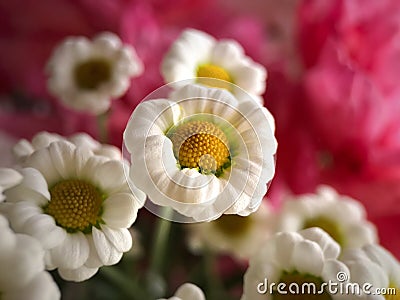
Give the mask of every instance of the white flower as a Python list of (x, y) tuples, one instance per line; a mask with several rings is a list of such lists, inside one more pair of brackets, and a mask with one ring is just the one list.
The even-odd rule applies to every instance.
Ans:
[[(134, 184), (148, 195), (151, 201), (157, 205), (171, 207), (184, 216), (200, 221), (215, 219), (223, 213), (246, 215), (256, 211), (267, 190), (267, 184), (273, 177), (275, 168), (274, 157), (277, 147), (276, 139), (261, 107), (250, 98), (239, 103), (233, 95), (225, 90), (189, 84), (170, 94), (169, 99), (158, 99), (146, 101), (138, 105), (131, 117), (124, 133), (124, 143), (131, 157), (130, 177)], [(189, 223), (194, 220), (184, 220)]]
[[(174, 82), (189, 79), (195, 82), (217, 87), (230, 89), (234, 86), (227, 85), (226, 82), (234, 84), (238, 86), (250, 94), (256, 96), (259, 102), (263, 101), (260, 96), (265, 92), (267, 73), (264, 67), (245, 56), (243, 48), (235, 40), (223, 40), (217, 41), (211, 36), (203, 32), (192, 29), (187, 29), (181, 35), (173, 44), (163, 60), (161, 71), (166, 82)], [(215, 78), (223, 81), (210, 80), (206, 78)]]
[(96, 155), (90, 150), (65, 141), (52, 142), (48, 147), (37, 150), (26, 159), (23, 165), (28, 168), (22, 169), (21, 173), (24, 177), (21, 183), (5, 192), (7, 199), (3, 209), (7, 213), (14, 230), (30, 235), (38, 239), (46, 251), (46, 264), (48, 269), (58, 268), (60, 275), (67, 280), (81, 281), (93, 276), (102, 265), (113, 265), (121, 259), (122, 253), (127, 251), (131, 248), (132, 240), (128, 229), (136, 219), (138, 209), (142, 206), (146, 196), (137, 190), (132, 194), (125, 180), (122, 161)]
[(29, 236), (21, 234), (15, 234), (9, 227), (6, 219), (0, 214), (0, 266), (0, 295), (2, 300), (53, 300), (60, 299), (60, 293), (57, 286), (50, 275), (44, 269), (44, 251), (38, 241)]
[(91, 41), (85, 37), (70, 37), (64, 40), (55, 50), (47, 65), (47, 71), (49, 75), (48, 82), (48, 87), (51, 93), (62, 101), (67, 106), (77, 110), (89, 112), (95, 114), (99, 114), (104, 112), (110, 107), (112, 99), (122, 96), (128, 90), (130, 83), (130, 78), (138, 75), (142, 73), (143, 67), (142, 63), (137, 56), (135, 51), (130, 45), (123, 45), (120, 39), (114, 33), (107, 32), (98, 35)]
[(200, 288), (193, 284), (189, 283), (184, 284), (178, 288), (174, 296), (170, 298), (166, 299), (164, 298), (158, 300), (205, 300), (205, 297), (203, 292)]
[(340, 259), (349, 267), (352, 281), (358, 283), (361, 287), (365, 284), (371, 284), (372, 286), (370, 292), (374, 294), (379, 294), (379, 291), (376, 291), (376, 288), (385, 290), (387, 294), (386, 297), (382, 295), (364, 295), (364, 299), (382, 300), (387, 299), (393, 300), (400, 299), (400, 264), (393, 255), (381, 246), (376, 244), (372, 244), (356, 249), (346, 249)]
[(364, 207), (357, 201), (347, 196), (339, 195), (333, 188), (326, 186), (320, 186), (317, 190), (317, 194), (308, 194), (297, 196), (293, 196), (284, 203), (278, 219), (277, 231), (297, 231), (301, 229), (312, 227), (320, 227), (330, 234), (341, 246), (345, 248), (360, 247), (364, 245), (376, 242), (377, 238), (376, 230), (373, 224), (367, 221)]
[(248, 259), (253, 255), (271, 234), (273, 227), (274, 216), (268, 204), (263, 202), (256, 212), (246, 217), (235, 215), (224, 215), (214, 221), (188, 225), (188, 230), (187, 234), (190, 247), (194, 252), (200, 252), (205, 249), (223, 253), (231, 254), (239, 260)]
[[(290, 299), (290, 285), (295, 284), (300, 287), (298, 295), (296, 295), (296, 299), (310, 299), (310, 295), (306, 290), (302, 293), (302, 283), (314, 283), (318, 291), (322, 284), (330, 281), (337, 282), (337, 272), (344, 272), (349, 275), (349, 269), (341, 262), (337, 259), (340, 252), (340, 247), (329, 235), (319, 228), (310, 228), (299, 232), (283, 232), (275, 234), (272, 238), (265, 242), (258, 253), (250, 260), (249, 267), (244, 277), (244, 291), (241, 300), (264, 300), (275, 299), (276, 291), (271, 295), (270, 285), (274, 283), (276, 289), (279, 284), (286, 284), (279, 289), (287, 292), (287, 298)], [(314, 295), (312, 299), (339, 299), (342, 295), (333, 295), (329, 293), (329, 289), (325, 289), (324, 294)], [(299, 294), (305, 295), (302, 298)], [(327, 298), (329, 294), (332, 297)], [(353, 299), (349, 297), (346, 299)]]
[(0, 168), (0, 203), (4, 201), (5, 199), (3, 192), (8, 189), (19, 184), (22, 180), (22, 175), (17, 171), (13, 169), (9, 168)]
[(116, 147), (111, 145), (105, 144), (101, 144), (85, 133), (78, 133), (71, 136), (67, 138), (54, 133), (44, 132), (39, 132), (33, 137), (31, 142), (25, 139), (22, 139), (17, 142), (13, 148), (13, 153), (15, 158), (19, 163), (23, 163), (24, 160), (37, 150), (48, 147), (52, 142), (59, 141), (68, 141), (72, 143), (78, 147), (84, 147), (90, 150), (95, 154), (107, 157), (111, 159), (121, 159), (121, 151)]

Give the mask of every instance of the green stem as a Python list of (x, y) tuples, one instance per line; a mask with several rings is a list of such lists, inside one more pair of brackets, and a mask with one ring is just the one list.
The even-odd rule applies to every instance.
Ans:
[(157, 223), (156, 230), (156, 234), (154, 240), (151, 258), (150, 265), (150, 271), (156, 274), (160, 274), (163, 272), (163, 268), (165, 260), (165, 254), (168, 242), (171, 226), (171, 221), (168, 220), (173, 215), (173, 211), (170, 207), (165, 207), (162, 215), (159, 219)]
[(109, 139), (107, 123), (108, 121), (109, 111), (107, 111), (97, 116), (97, 124), (99, 137), (99, 141), (102, 143), (108, 143)]
[(219, 299), (219, 291), (222, 291), (222, 283), (216, 273), (214, 267), (215, 267), (216, 259), (215, 255), (211, 250), (207, 249), (205, 249), (204, 258), (206, 282), (209, 295), (208, 295), (210, 299)]
[(115, 267), (104, 267), (99, 270), (101, 274), (112, 282), (122, 290), (129, 298), (133, 300), (139, 300), (148, 299), (148, 296), (143, 289), (136, 280), (133, 280), (126, 276), (122, 273)]

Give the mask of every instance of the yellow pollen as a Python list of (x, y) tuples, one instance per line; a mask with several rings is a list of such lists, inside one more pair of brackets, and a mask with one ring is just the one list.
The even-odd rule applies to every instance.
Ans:
[(400, 300), (400, 289), (395, 287), (392, 284), (390, 287), (385, 290), (386, 294), (384, 297), (387, 300)]
[(216, 228), (224, 234), (233, 237), (239, 237), (244, 234), (246, 234), (249, 229), (250, 229), (252, 221), (253, 221), (251, 216), (243, 217), (244, 216), (234, 215), (222, 215), (221, 217), (216, 220), (212, 222), (216, 227)]
[(92, 227), (98, 225), (101, 219), (103, 197), (99, 190), (91, 184), (82, 180), (76, 179), (65, 180), (58, 183), (50, 189), (51, 200), (44, 209), (46, 213), (54, 217), (57, 224), (65, 229), (69, 232), (74, 232), (81, 231), (85, 233), (90, 232)]
[[(283, 272), (283, 273), (276, 286), (281, 283), (285, 284), (285, 288), (280, 288), (281, 291), (285, 291), (287, 293), (279, 293), (278, 290), (274, 290), (272, 297), (273, 300), (282, 300), (286, 299), (293, 300), (332, 300), (332, 298), (326, 290), (326, 287), (322, 292), (321, 287), (323, 283), (322, 278), (315, 276), (307, 274), (301, 274), (295, 271), (293, 272)], [(315, 293), (314, 291), (312, 286), (315, 286)]]
[(206, 121), (191, 121), (177, 126), (168, 137), (172, 140), (174, 154), (182, 168), (199, 168), (199, 171), (205, 174), (215, 173), (218, 172), (229, 165), (230, 161), (230, 155), (228, 147), (228, 142), (224, 132), (215, 125)]
[(306, 221), (303, 226), (303, 229), (314, 227), (319, 227), (329, 234), (334, 240), (342, 246), (346, 245), (345, 244), (344, 235), (341, 229), (338, 225), (337, 223), (326, 217), (322, 216), (317, 216), (319, 217), (312, 218)]
[(110, 63), (106, 60), (101, 58), (95, 58), (90, 60), (83, 62), (75, 67), (74, 74), (75, 82), (77, 85), (79, 87), (86, 90), (93, 90), (99, 87), (103, 83), (111, 79), (111, 67)]
[[(198, 82), (212, 87), (223, 88), (229, 90), (230, 88), (228, 87), (230, 87), (229, 83), (233, 83), (233, 81), (231, 77), (227, 71), (221, 67), (211, 64), (206, 64), (199, 66), (197, 70), (197, 77), (206, 77), (204, 78), (200, 78), (197, 80)], [(211, 80), (213, 79), (220, 79), (218, 80)], [(222, 80), (226, 82), (224, 82), (218, 81)]]

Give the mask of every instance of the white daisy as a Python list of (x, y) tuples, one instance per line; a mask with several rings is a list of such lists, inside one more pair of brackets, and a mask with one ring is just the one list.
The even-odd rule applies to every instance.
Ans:
[(22, 169), (21, 173), (24, 177), (20, 184), (6, 191), (7, 200), (4, 209), (14, 230), (30, 235), (38, 239), (46, 251), (46, 264), (48, 269), (58, 268), (60, 275), (67, 280), (81, 281), (93, 276), (102, 265), (113, 265), (121, 259), (122, 253), (127, 251), (131, 248), (132, 240), (128, 229), (136, 219), (138, 209), (142, 206), (146, 196), (138, 190), (132, 195), (124, 177), (123, 162), (119, 160), (113, 160), (104, 156), (98, 156), (88, 149), (76, 146), (66, 141), (52, 142), (48, 147), (37, 150), (26, 159), (23, 165), (28, 168)]
[[(312, 295), (305, 288), (301, 294), (301, 287), (303, 283), (314, 283), (317, 291), (321, 289), (322, 284), (330, 281), (338, 283), (337, 272), (344, 272), (349, 275), (348, 267), (337, 259), (340, 252), (340, 247), (329, 235), (319, 228), (311, 228), (297, 232), (283, 232), (275, 234), (272, 238), (267, 241), (256, 255), (250, 260), (249, 267), (244, 277), (244, 291), (241, 300), (252, 300), (287, 299), (338, 299), (342, 296), (329, 294), (329, 289), (325, 288), (323, 293)], [(298, 285), (300, 289), (298, 294), (290, 294), (297, 289), (288, 289), (292, 283)], [(270, 289), (272, 283), (276, 284), (274, 289)], [(277, 290), (278, 284), (281, 284), (281, 288)], [(286, 295), (280, 291), (287, 291)], [(347, 299), (353, 299), (350, 295)]]
[(164, 298), (158, 300), (204, 300), (206, 299), (203, 292), (200, 288), (193, 284), (189, 283), (184, 284), (178, 288), (174, 296), (170, 298), (166, 299)]
[[(162, 63), (161, 71), (166, 82), (176, 82), (178, 86), (180, 81), (190, 79), (194, 82), (221, 88), (225, 88), (236, 94), (234, 89), (232, 90), (233, 85), (227, 85), (226, 82), (234, 84), (241, 88), (250, 94), (256, 96), (259, 102), (264, 101), (259, 96), (264, 93), (266, 86), (267, 73), (264, 67), (245, 56), (244, 51), (240, 44), (233, 40), (223, 40), (217, 41), (211, 36), (203, 32), (192, 29), (186, 29), (181, 35), (172, 45), (169, 51), (166, 55)], [(221, 81), (210, 80), (210, 78), (218, 79)]]
[(0, 266), (0, 296), (2, 300), (53, 300), (60, 299), (60, 293), (57, 286), (50, 275), (44, 269), (44, 251), (37, 240), (29, 236), (21, 234), (16, 234), (9, 228), (7, 220), (4, 216), (0, 215)]
[(217, 252), (231, 254), (239, 260), (248, 259), (253, 255), (271, 234), (274, 224), (273, 225), (274, 216), (268, 204), (263, 202), (256, 212), (246, 217), (235, 215), (223, 215), (214, 221), (188, 225), (188, 231), (187, 233), (189, 245), (193, 252), (200, 252), (206, 249)]
[(3, 192), (8, 189), (19, 184), (22, 180), (22, 175), (17, 171), (13, 169), (9, 168), (0, 168), (0, 203), (4, 201), (5, 199)]
[(157, 205), (171, 207), (182, 215), (193, 219), (184, 219), (185, 222), (201, 221), (215, 219), (223, 213), (246, 215), (256, 211), (267, 190), (267, 183), (273, 178), (275, 167), (274, 157), (277, 147), (277, 143), (267, 119), (261, 107), (248, 97), (246, 101), (237, 102), (236, 98), (226, 90), (205, 87), (189, 84), (170, 94), (169, 99), (153, 99), (140, 103), (131, 116), (124, 134), (124, 143), (131, 157), (130, 178), (134, 184), (148, 195), (151, 201)]
[[(365, 299), (388, 300), (395, 300), (400, 299), (400, 264), (393, 255), (381, 246), (376, 244), (371, 244), (357, 249), (347, 249), (342, 255), (341, 259), (350, 269), (352, 282), (356, 282), (361, 286), (367, 283), (373, 286), (370, 290), (371, 294), (364, 295)], [(386, 295), (371, 295), (375, 293), (381, 294), (380, 292), (375, 290), (378, 289), (386, 291)]]
[(290, 197), (283, 205), (282, 209), (277, 219), (277, 231), (297, 231), (301, 229), (312, 227), (320, 227), (330, 234), (341, 246), (345, 248), (360, 247), (377, 241), (377, 233), (374, 225), (366, 220), (366, 213), (364, 208), (361, 203), (347, 196), (339, 195), (333, 188), (326, 186), (320, 186), (317, 190), (317, 194), (308, 194)]
[(68, 141), (79, 147), (84, 147), (92, 151), (97, 155), (105, 156), (111, 159), (121, 159), (121, 151), (117, 147), (110, 145), (106, 144), (102, 144), (92, 138), (92, 137), (85, 133), (77, 133), (67, 138), (60, 135), (54, 133), (44, 132), (39, 132), (33, 137), (31, 142), (25, 139), (19, 140), (15, 145), (12, 150), (15, 158), (17, 162), (22, 163), (28, 157), (37, 150), (48, 147), (52, 142), (59, 141)]
[(120, 39), (114, 34), (109, 32), (105, 32), (98, 35), (91, 41), (85, 37), (70, 37), (64, 40), (55, 50), (47, 65), (48, 81), (48, 87), (51, 93), (62, 101), (67, 106), (77, 110), (86, 111), (95, 114), (99, 114), (104, 112), (110, 107), (112, 99), (120, 97), (126, 92), (129, 87), (131, 77), (135, 77), (142, 73), (143, 69), (142, 63), (137, 56), (135, 50), (130, 45), (123, 45)]

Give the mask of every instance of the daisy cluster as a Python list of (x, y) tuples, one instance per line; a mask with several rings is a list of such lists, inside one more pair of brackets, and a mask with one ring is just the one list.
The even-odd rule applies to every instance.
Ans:
[[(164, 55), (160, 69), (165, 85), (150, 93), (133, 111), (124, 131), (122, 148), (98, 141), (86, 133), (77, 133), (67, 136), (43, 131), (34, 135), (32, 139), (21, 139), (13, 146), (14, 166), (0, 170), (0, 299), (60, 299), (61, 293), (56, 283), (68, 281), (81, 282), (94, 277), (102, 267), (119, 264), (124, 254), (141, 245), (134, 245), (135, 234), (132, 227), (143, 207), (161, 218), (149, 264), (136, 265), (135, 272), (146, 272), (148, 280), (142, 285), (121, 275), (112, 275), (132, 298), (143, 300), (160, 298), (166, 294), (164, 274), (160, 265), (167, 261), (165, 252), (171, 221), (182, 224), (188, 248), (194, 257), (202, 255), (211, 259), (218, 255), (228, 255), (245, 270), (239, 297), (243, 300), (272, 299), (400, 299), (400, 264), (393, 255), (379, 244), (375, 226), (367, 220), (365, 209), (357, 200), (339, 193), (329, 186), (320, 186), (315, 193), (285, 196), (281, 207), (276, 207), (265, 196), (274, 177), (277, 148), (274, 117), (264, 105), (263, 95), (266, 89), (267, 70), (247, 55), (241, 45), (233, 39), (219, 39), (199, 30), (185, 29), (174, 41)], [(80, 36), (68, 37), (55, 48), (48, 60), (46, 71), (49, 92), (67, 108), (98, 117), (100, 131), (104, 140), (110, 135), (101, 123), (112, 111), (112, 101), (122, 97), (139, 76), (147, 72), (135, 49), (112, 32), (102, 32), (91, 39)], [(207, 278), (211, 287), (206, 293), (198, 285), (183, 283), (169, 300), (203, 300), (210, 295), (210, 299), (220, 299), (226, 294), (216, 278)], [(312, 283), (322, 290), (321, 294), (302, 293), (294, 295), (280, 293), (276, 289), (262, 294), (259, 288), (265, 279), (280, 285)], [(323, 286), (329, 282), (371, 285), (374, 295), (334, 293)], [(196, 281), (196, 277), (188, 276), (178, 282)], [(394, 293), (383, 295), (378, 293), (384, 289)], [(344, 280), (337, 274), (345, 274)]]

